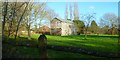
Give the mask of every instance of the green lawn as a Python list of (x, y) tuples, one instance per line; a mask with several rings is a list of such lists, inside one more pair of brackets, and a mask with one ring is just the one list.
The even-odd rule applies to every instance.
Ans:
[[(36, 48), (28, 47), (14, 46), (6, 44), (3, 44), (4, 48), (3, 46), (3, 56), (5, 57), (9, 57), (13, 58), (17, 56), (17, 57), (22, 58), (39, 58), (40, 57), (39, 54), (40, 54), (38, 49)], [(57, 51), (48, 49), (47, 51), (48, 53), (48, 58), (99, 58), (101, 57), (97, 57), (83, 54), (75, 53), (61, 51)]]
[[(81, 48), (85, 48), (91, 50), (99, 51), (104, 52), (118, 52), (118, 48), (120, 48), (117, 43), (118, 43), (118, 37), (120, 36), (116, 35), (88, 35), (87, 39), (84, 39), (84, 35), (80, 35), (70, 36), (53, 36), (47, 35), (48, 43), (48, 45), (53, 45), (68, 46), (77, 47)], [(33, 35), (32, 38), (36, 39), (40, 36), (37, 34), (35, 35)]]
[[(84, 35), (80, 35), (68, 36), (54, 36), (46, 35), (47, 37), (47, 42), (48, 40), (47, 44), (49, 45), (53, 45), (66, 46), (70, 46), (74, 47), (83, 48), (90, 50), (94, 50), (100, 52), (98, 51), (103, 52), (114, 52), (114, 53), (118, 52), (118, 48), (120, 48), (117, 43), (118, 43), (118, 36), (116, 35), (112, 36), (114, 35), (88, 35), (87, 39), (84, 39)], [(33, 39), (29, 41), (28, 39), (27, 41), (27, 36), (21, 36), (21, 38), (18, 38), (17, 40), (11, 39), (13, 38), (9, 39), (14, 42), (18, 41), (16, 42), (28, 43), (29, 42), (30, 43), (37, 44), (37, 41), (39, 40), (37, 40), (39, 36), (39, 34), (35, 34), (31, 36), (32, 38)]]

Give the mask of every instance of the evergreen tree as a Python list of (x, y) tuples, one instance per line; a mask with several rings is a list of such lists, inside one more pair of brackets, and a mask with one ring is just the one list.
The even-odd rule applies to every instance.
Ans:
[(96, 22), (93, 20), (91, 23), (90, 27), (90, 31), (93, 33), (98, 33), (99, 28)]

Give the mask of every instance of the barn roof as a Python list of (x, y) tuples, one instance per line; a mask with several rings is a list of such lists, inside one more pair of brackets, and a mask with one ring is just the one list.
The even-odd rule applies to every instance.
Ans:
[(65, 19), (58, 18), (54, 18), (52, 21), (55, 19), (56, 20), (63, 22), (69, 23), (73, 23), (74, 22), (69, 19), (65, 20)]

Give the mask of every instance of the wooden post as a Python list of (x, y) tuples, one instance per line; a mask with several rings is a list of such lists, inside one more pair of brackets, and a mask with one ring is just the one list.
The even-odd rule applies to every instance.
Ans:
[(38, 45), (40, 56), (41, 60), (47, 60), (47, 39), (45, 35), (43, 34), (39, 36), (38, 41)]

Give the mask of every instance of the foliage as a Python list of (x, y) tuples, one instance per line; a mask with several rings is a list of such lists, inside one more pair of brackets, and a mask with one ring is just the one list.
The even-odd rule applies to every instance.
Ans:
[(105, 26), (101, 28), (99, 32), (101, 32), (101, 34), (107, 34), (109, 27), (110, 26)]
[(99, 28), (96, 22), (93, 20), (91, 23), (90, 28), (89, 28), (91, 32), (96, 34), (97, 33), (98, 33)]
[[(56, 15), (56, 13), (51, 9), (46, 6), (46, 3), (42, 3), (30, 2), (3, 2), (1, 5), (2, 9), (3, 13), (2, 11), (3, 23), (2, 27), (3, 31), (2, 29), (3, 33), (3, 38), (4, 36), (4, 34), (9, 37), (9, 36), (13, 35), (11, 36), (15, 36), (15, 40), (17, 36), (21, 34), (19, 33), (25, 26), (28, 32), (28, 37), (30, 40), (30, 31), (33, 26), (31, 25), (39, 26), (41, 24), (41, 20), (50, 18), (51, 19), (55, 17)], [(37, 22), (39, 23), (36, 23)]]
[(77, 32), (78, 34), (82, 33), (83, 35), (84, 31), (84, 28), (85, 26), (83, 21), (77, 20), (73, 20), (76, 30), (77, 28)]

